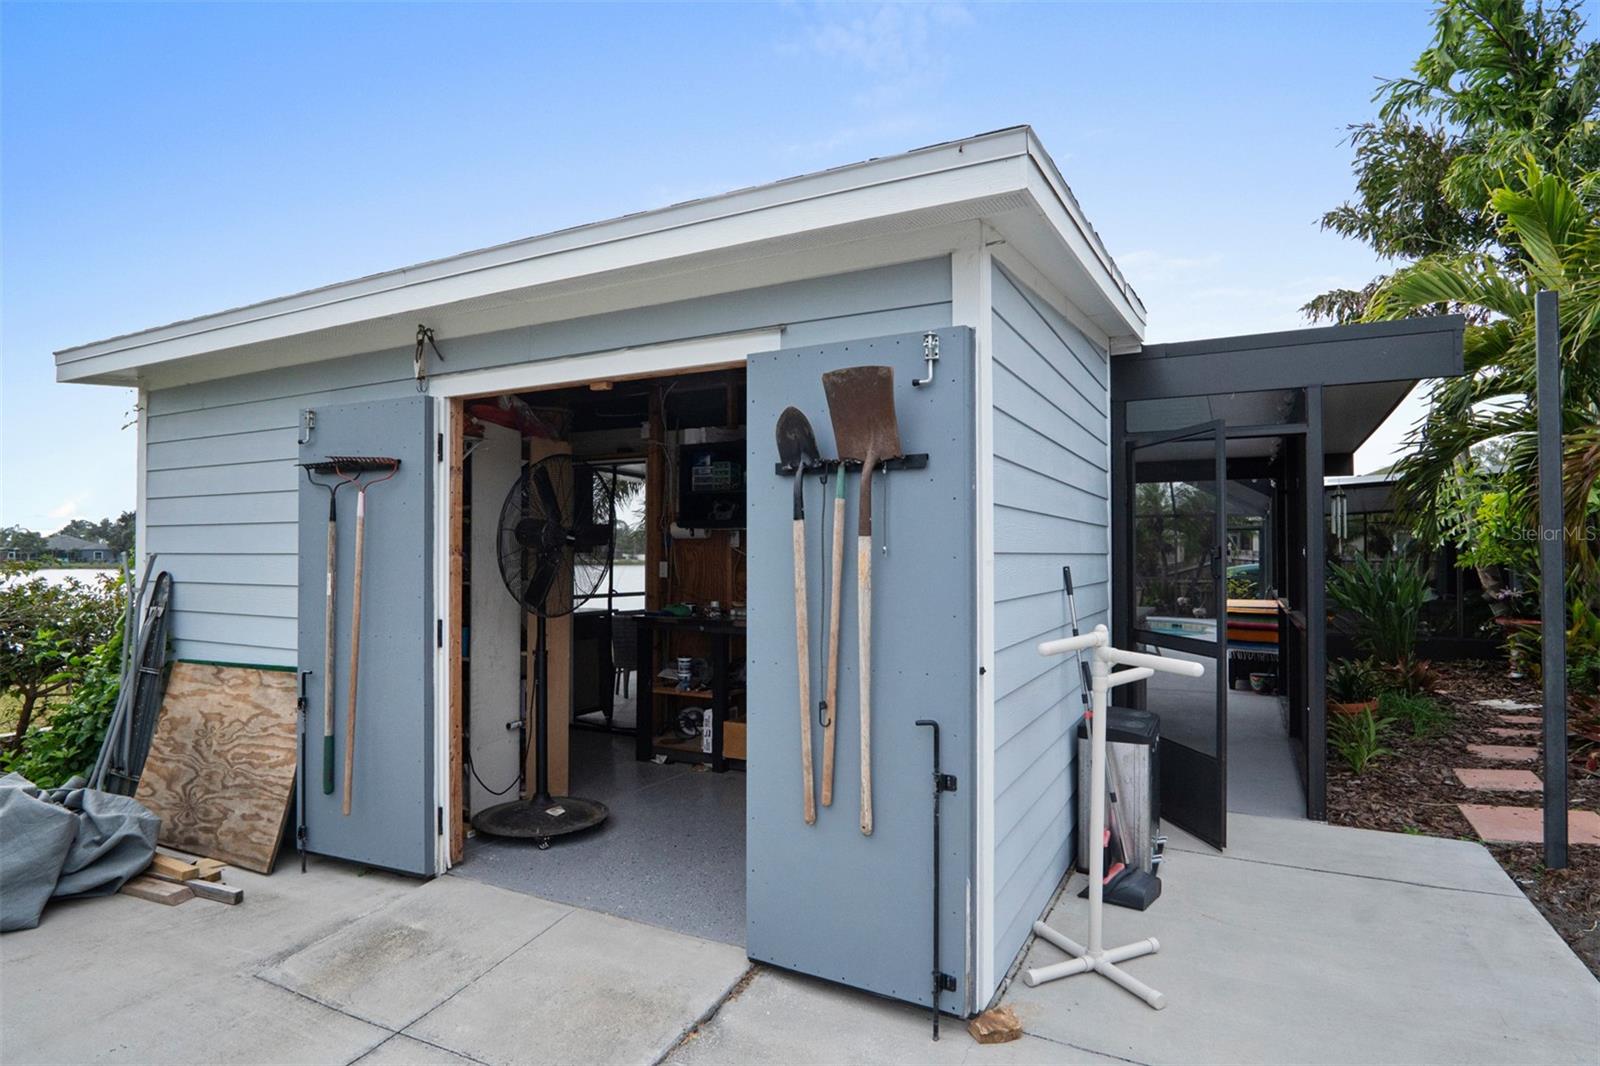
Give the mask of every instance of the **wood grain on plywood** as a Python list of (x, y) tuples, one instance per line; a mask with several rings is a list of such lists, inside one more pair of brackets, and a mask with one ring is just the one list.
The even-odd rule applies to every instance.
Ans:
[(210, 856), (255, 872), (269, 873), (275, 860), (296, 770), (296, 676), (289, 672), (179, 662), (174, 667), (166, 690), (159, 723), (135, 798), (161, 818), (160, 843), (182, 851)]

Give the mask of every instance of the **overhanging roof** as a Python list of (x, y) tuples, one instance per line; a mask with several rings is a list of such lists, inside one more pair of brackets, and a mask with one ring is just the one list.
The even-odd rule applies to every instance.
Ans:
[[(457, 255), (57, 351), (57, 380), (132, 385), (154, 369), (205, 360), (208, 377), (229, 373), (227, 356), (273, 349), (280, 363), (330, 358), (405, 343), (419, 316), (452, 316), (450, 334), (459, 335), (572, 316), (570, 295), (610, 286), (643, 285), (662, 278), (982, 218), (1032, 262), (1110, 338), (1126, 343), (1142, 337), (1145, 309), (1091, 227), (1061, 175), (1029, 127), (1021, 126)], [(658, 287), (638, 303), (661, 302), (689, 289)]]
[(1302, 387), (1315, 384), (1338, 386), (1455, 376), (1462, 373), (1465, 318), (1459, 314), (1395, 321), (1326, 327), (1145, 346), (1137, 355), (1112, 362), (1112, 400), (1142, 400)]

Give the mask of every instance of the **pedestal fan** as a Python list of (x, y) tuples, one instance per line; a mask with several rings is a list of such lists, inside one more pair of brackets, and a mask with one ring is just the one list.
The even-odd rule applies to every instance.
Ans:
[(499, 568), (509, 592), (536, 621), (534, 697), (535, 785), (533, 796), (489, 807), (472, 817), (473, 828), (486, 835), (534, 840), (542, 850), (552, 838), (595, 828), (608, 818), (608, 808), (597, 800), (550, 795), (548, 767), (548, 678), (547, 619), (568, 614), (597, 593), (613, 562), (615, 502), (610, 484), (589, 466), (574, 463), (569, 455), (553, 455), (524, 466), (501, 508), (497, 537)]

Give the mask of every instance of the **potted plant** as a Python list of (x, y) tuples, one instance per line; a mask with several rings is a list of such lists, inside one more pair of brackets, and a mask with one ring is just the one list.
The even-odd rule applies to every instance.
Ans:
[(1342, 659), (1334, 662), (1328, 671), (1326, 689), (1329, 711), (1334, 714), (1350, 716), (1372, 711), (1377, 705), (1380, 688), (1380, 672), (1370, 661)]

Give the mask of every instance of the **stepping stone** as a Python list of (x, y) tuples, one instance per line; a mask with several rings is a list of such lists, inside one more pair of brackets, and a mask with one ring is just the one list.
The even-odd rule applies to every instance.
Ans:
[(1509, 725), (1538, 725), (1542, 724), (1542, 718), (1536, 716), (1520, 715), (1501, 715), (1500, 720)]
[(1537, 738), (1540, 734), (1537, 730), (1526, 728), (1515, 728), (1511, 727), (1501, 728), (1491, 727), (1488, 731), (1492, 734), (1499, 737), (1525, 740)]
[(1541, 779), (1531, 771), (1520, 769), (1493, 769), (1457, 768), (1452, 771), (1464, 785), (1470, 788), (1495, 791), (1542, 791)]
[(1470, 753), (1484, 759), (1509, 762), (1534, 762), (1538, 757), (1538, 748), (1528, 746), (1472, 744), (1467, 746)]
[[(1465, 804), (1459, 804), (1459, 808), (1480, 838), (1488, 842), (1503, 843), (1535, 843), (1543, 840), (1543, 811), (1539, 808)], [(1570, 845), (1600, 845), (1600, 812), (1588, 810), (1573, 810), (1568, 812), (1568, 835)]]
[(1489, 707), (1496, 710), (1507, 711), (1522, 711), (1539, 709), (1539, 705), (1520, 701), (1505, 699), (1489, 699), (1474, 701), (1476, 705)]

